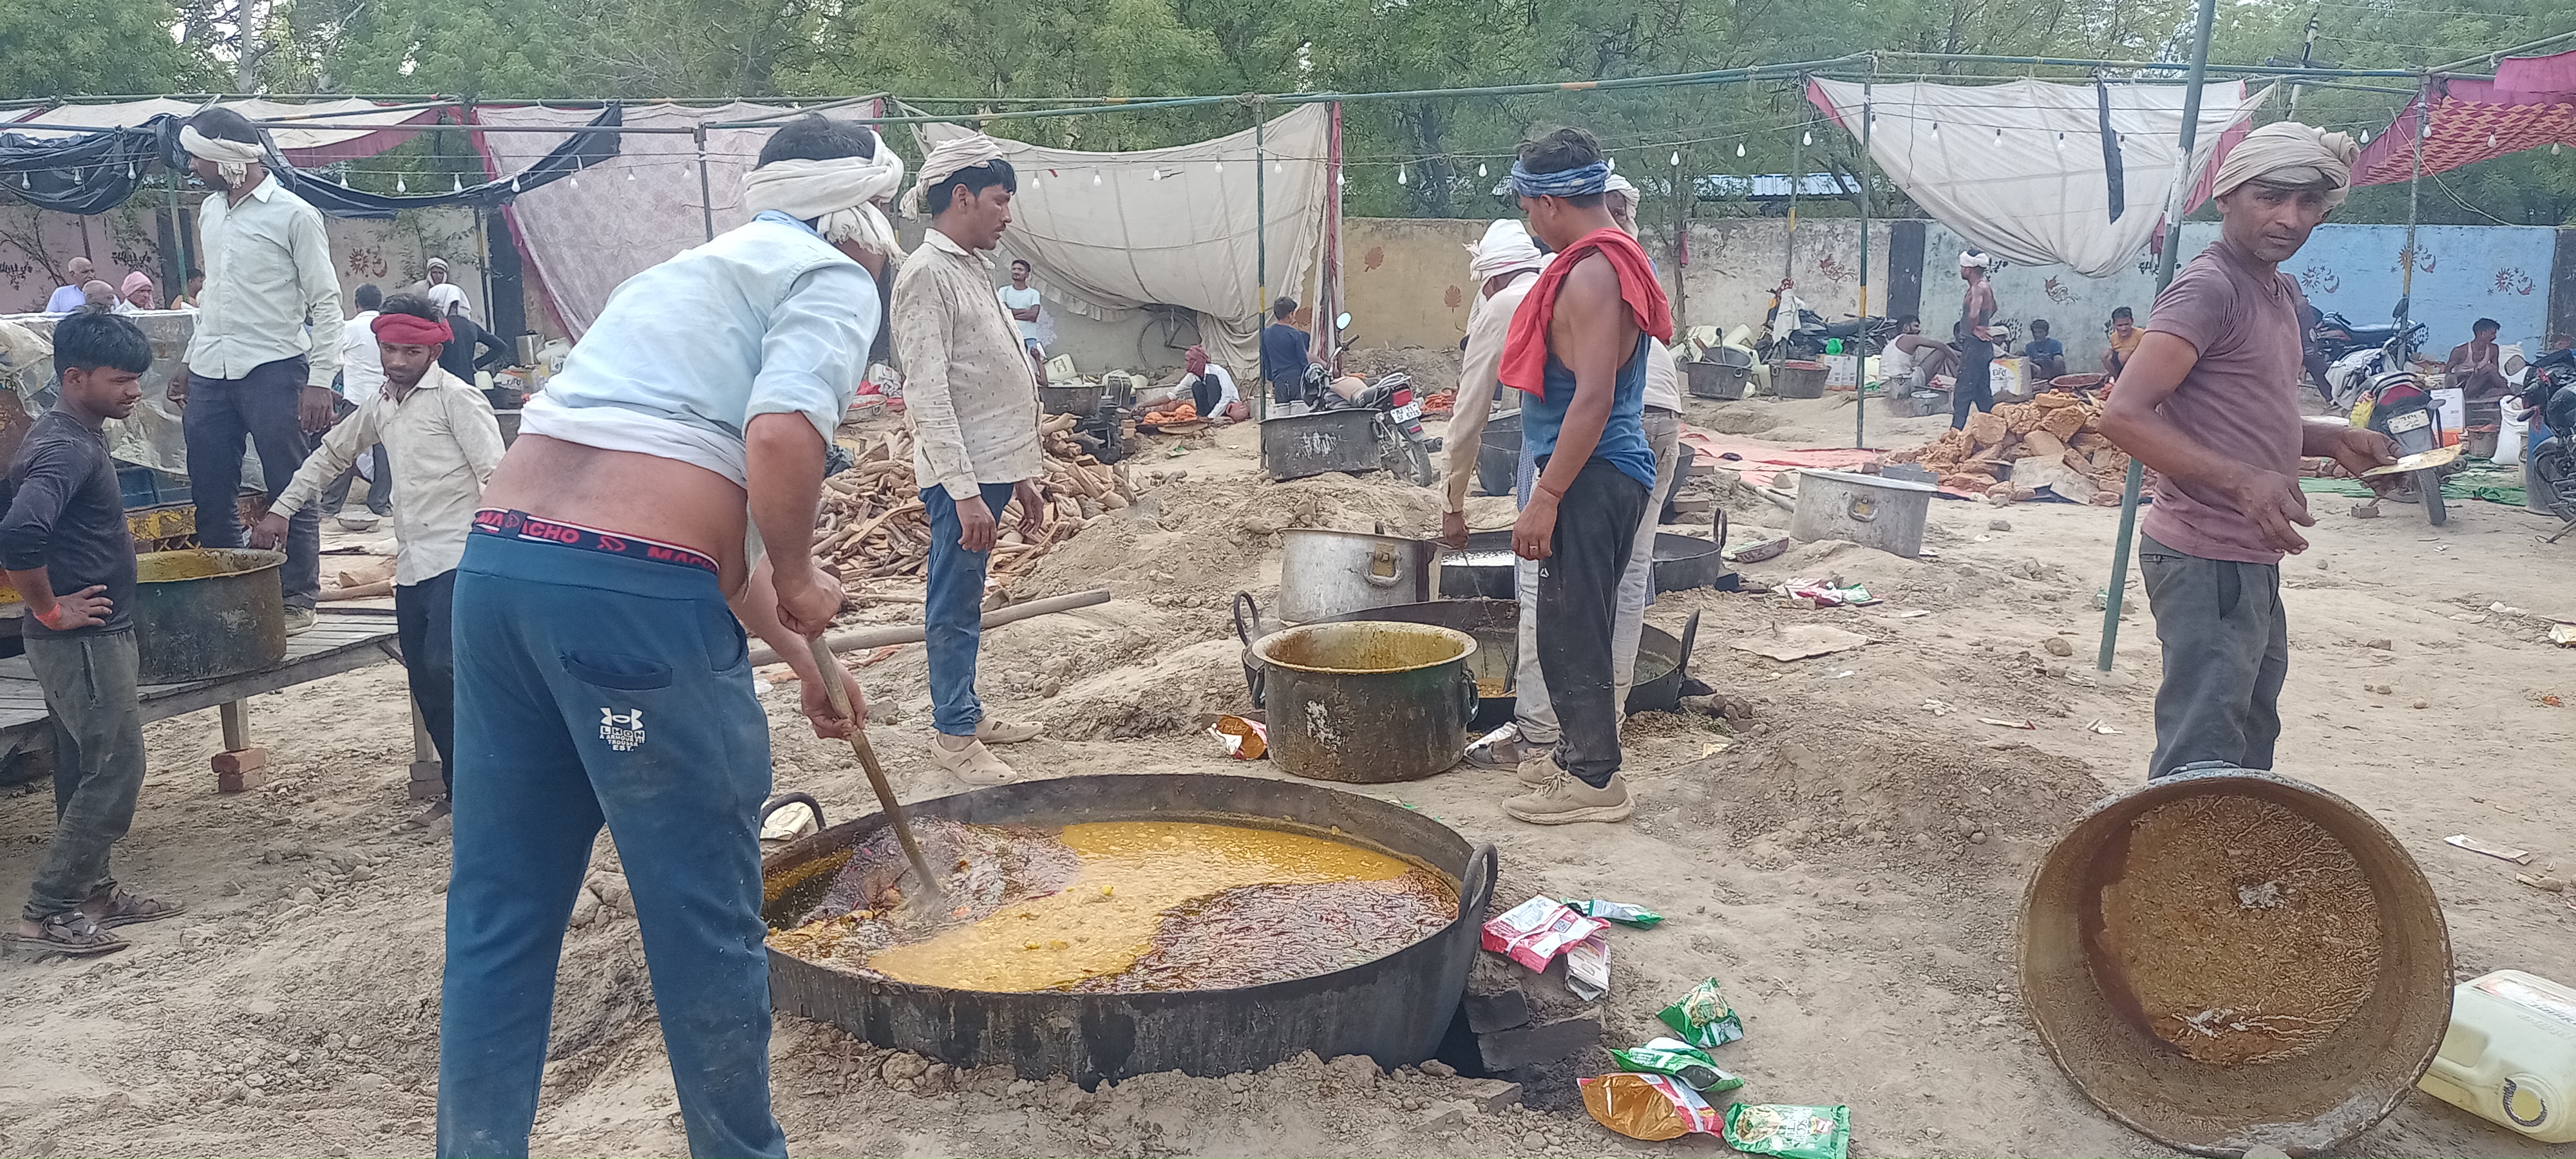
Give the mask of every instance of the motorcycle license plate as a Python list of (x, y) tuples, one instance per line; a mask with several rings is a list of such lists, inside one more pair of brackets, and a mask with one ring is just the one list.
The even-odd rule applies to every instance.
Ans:
[(1390, 412), (1390, 416), (1393, 421), (1400, 423), (1409, 422), (1420, 417), (1423, 412), (1423, 402), (1417, 399), (1394, 409)]
[(2431, 419), (2427, 412), (2418, 410), (2390, 418), (2388, 425), (2389, 433), (2393, 435), (2420, 429), (2430, 425)]

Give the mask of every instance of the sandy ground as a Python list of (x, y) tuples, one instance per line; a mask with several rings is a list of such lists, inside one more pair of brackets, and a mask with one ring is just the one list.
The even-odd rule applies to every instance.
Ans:
[[(2095, 1110), (2046, 1057), (2014, 992), (2013, 915), (2028, 868), (2063, 823), (2109, 790), (2138, 782), (2150, 747), (2156, 641), (2135, 582), (2113, 682), (2091, 678), (2116, 511), (1940, 501), (1931, 516), (1935, 562), (1822, 543), (1747, 570), (1757, 580), (1840, 573), (1886, 600), (1865, 610), (1795, 610), (1778, 596), (1669, 595), (1650, 615), (1668, 629), (1703, 611), (1696, 675), (1759, 706), (1750, 722), (1651, 713), (1629, 723), (1629, 762), (1642, 809), (1625, 826), (1523, 827), (1500, 813), (1508, 775), (1467, 770), (1373, 790), (1501, 846), (1508, 876), (1532, 889), (1641, 902), (1672, 916), (1660, 930), (1617, 932), (1608, 1038), (1621, 1045), (1657, 1034), (1652, 1012), (1700, 977), (1720, 977), (1744, 1014), (1748, 1038), (1721, 1051), (1751, 1100), (1851, 1104), (1855, 1155), (2166, 1154)], [(189, 903), (184, 919), (130, 930), (136, 948), (94, 963), (0, 961), (0, 1153), (413, 1155), (431, 1147), (445, 841), (402, 826), (409, 741), (399, 669), (382, 666), (255, 700), (253, 719), (280, 773), (268, 788), (237, 798), (212, 793), (213, 712), (150, 726), (151, 775), (118, 871), (134, 887)], [(2443, 898), (2460, 977), (2511, 966), (2576, 981), (2576, 908), (2512, 881), (2517, 867), (2442, 845), (2455, 832), (2537, 851), (2533, 873), (2576, 870), (2566, 809), (2566, 713), (2540, 697), (2576, 697), (2576, 652), (2545, 643), (2546, 616), (2576, 614), (2563, 579), (2574, 543), (2540, 547), (2538, 518), (2476, 502), (2433, 530), (2409, 509), (2366, 522), (2323, 499), (2313, 549), (2285, 569), (2294, 650), (2279, 767), (2366, 806), (2405, 843)], [(1115, 602), (989, 632), (981, 686), (995, 712), (1048, 720), (1053, 736), (1006, 752), (1030, 775), (1192, 770), (1275, 775), (1220, 758), (1191, 715), (1244, 704), (1224, 603), (1235, 589), (1275, 590), (1278, 526), (1433, 528), (1433, 493), (1376, 479), (1256, 480), (1249, 426), (1133, 460), (1151, 501), (1096, 525), (1020, 583), (1023, 595), (1112, 586)], [(799, 1154), (1726, 1154), (1709, 1136), (1645, 1146), (1611, 1135), (1577, 1110), (1459, 1110), (1457, 1080), (1307, 1059), (1220, 1080), (1153, 1075), (1091, 1092), (989, 1071), (890, 1085), (885, 1055), (829, 1027), (781, 1016), (775, 1038), (775, 1106)], [(684, 1148), (633, 919), (613, 905), (584, 905), (567, 939), (537, 1151), (670, 1154)], [(927, 699), (917, 645), (865, 671), (883, 714), (876, 741), (907, 798), (959, 791), (926, 763)], [(2354, 1148), (2361, 1155), (2566, 1155), (2415, 1094)], [(802, 733), (789, 686), (769, 692), (778, 786), (814, 792), (839, 819), (868, 809), (869, 792), (846, 751)], [(1801, 443), (1848, 443), (1850, 403), (1694, 402), (1693, 422)], [(47, 791), (0, 789), (0, 893), (23, 891), (50, 820)], [(1869, 637), (1865, 650), (1782, 665), (1725, 645), (1794, 622), (1833, 623)], [(1943, 422), (1872, 417), (1874, 445), (1911, 446)], [(1740, 539), (1784, 520), (1757, 498), (1733, 503)], [(918, 608), (877, 604), (852, 619), (895, 623)], [(1480, 527), (1509, 520), (1501, 500), (1478, 500)], [(2035, 732), (1980, 725), (1979, 716), (2033, 720)]]

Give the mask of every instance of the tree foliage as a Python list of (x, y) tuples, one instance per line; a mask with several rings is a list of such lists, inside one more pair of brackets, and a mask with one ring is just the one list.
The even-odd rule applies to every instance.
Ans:
[[(404, 0), (56, 0), (0, 7), (0, 97), (192, 89), (243, 73), (271, 92), (445, 93), (485, 100), (574, 96), (778, 98), (892, 92), (940, 112), (1021, 107), (1004, 101), (1299, 91), (1393, 92), (1532, 83), (1582, 82), (1837, 57), (1868, 50), (2173, 61), (2186, 54), (2193, 0), (1393, 0)], [(1486, 215), (1499, 209), (1489, 193), (1515, 142), (1536, 125), (1574, 122), (1594, 129), (1639, 183), (1665, 189), (1678, 174), (1862, 171), (1854, 141), (1815, 117), (1793, 78), (1758, 83), (1500, 96), (1418, 96), (1346, 105), (1347, 204), (1353, 214)], [(2576, 8), (2561, 0), (2235, 0), (2222, 6), (2212, 59), (2239, 63), (2312, 58), (2353, 67), (2419, 69), (2576, 27)], [(2424, 220), (2558, 224), (2576, 216), (2576, 156), (2541, 150), (2483, 163), (2424, 185)], [(1080, 148), (1123, 149), (1175, 143), (1242, 128), (1265, 110), (1244, 102), (1190, 108), (996, 123), (994, 131)], [(2393, 77), (2301, 91), (2300, 118), (2355, 133), (2386, 127), (2413, 82)], [(2085, 69), (1928, 62), (1889, 57), (1875, 63), (1880, 80), (2038, 77), (2083, 82)], [(2404, 215), (2403, 187), (2356, 194), (2346, 220), (2389, 220)], [(239, 28), (257, 32), (247, 66)]]

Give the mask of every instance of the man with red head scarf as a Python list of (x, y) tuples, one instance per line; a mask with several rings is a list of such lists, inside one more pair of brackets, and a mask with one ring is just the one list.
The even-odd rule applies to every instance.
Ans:
[[(452, 786), (453, 670), (450, 627), (455, 577), (485, 482), (502, 459), (504, 447), (496, 419), (482, 392), (438, 366), (442, 347), (455, 337), (439, 309), (423, 297), (406, 294), (386, 299), (371, 322), (385, 378), (381, 390), (328, 432), (250, 535), (254, 546), (269, 548), (284, 540), (294, 514), (316, 503), (326, 488), (359, 458), (380, 443), (402, 502), (392, 509), (399, 552), (394, 585), (398, 633), (413, 697), (440, 759), (443, 781)], [(432, 814), (445, 812), (443, 799)]]
[(1235, 380), (1224, 367), (1213, 364), (1203, 346), (1193, 345), (1184, 352), (1184, 375), (1178, 389), (1190, 398), (1200, 416), (1219, 423), (1227, 422), (1226, 409), (1239, 400), (1239, 392)]

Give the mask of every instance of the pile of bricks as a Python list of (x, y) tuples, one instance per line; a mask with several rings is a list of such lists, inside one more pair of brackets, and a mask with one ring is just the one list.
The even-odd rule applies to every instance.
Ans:
[(1479, 949), (1457, 1017), (1439, 1051), (1440, 1060), (1469, 1076), (1504, 1080), (1518, 1085), (1523, 1102), (1539, 1110), (1572, 1112), (1582, 1106), (1575, 1079), (1598, 1071), (1603, 1061), (1592, 1056), (1602, 1037), (1601, 1003), (1577, 997), (1565, 984), (1566, 961), (1560, 955), (1545, 973), (1535, 973), (1501, 955)]

